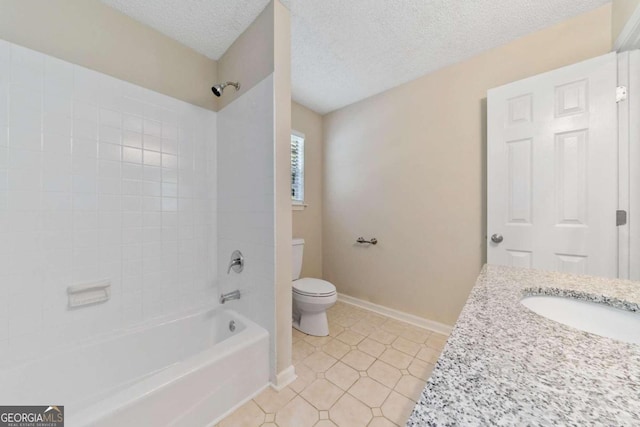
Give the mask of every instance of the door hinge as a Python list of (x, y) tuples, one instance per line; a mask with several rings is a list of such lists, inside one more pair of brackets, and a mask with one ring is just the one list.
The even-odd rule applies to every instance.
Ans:
[(627, 100), (628, 94), (627, 87), (625, 86), (618, 86), (616, 89), (616, 102), (620, 102), (626, 100)]
[(617, 210), (616, 213), (616, 226), (620, 226), (628, 224), (627, 223), (627, 212), (624, 210)]

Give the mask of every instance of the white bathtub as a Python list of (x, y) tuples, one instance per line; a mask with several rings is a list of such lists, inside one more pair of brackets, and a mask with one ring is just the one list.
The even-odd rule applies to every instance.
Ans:
[[(236, 405), (256, 393), (268, 383), (269, 371), (268, 332), (233, 311), (216, 308), (199, 311), (171, 319), (167, 319), (89, 342), (70, 350), (59, 351), (38, 360), (0, 371), (0, 405), (65, 405), (66, 426), (204, 426), (211, 425)], [(232, 333), (228, 327), (232, 320), (237, 328)]]

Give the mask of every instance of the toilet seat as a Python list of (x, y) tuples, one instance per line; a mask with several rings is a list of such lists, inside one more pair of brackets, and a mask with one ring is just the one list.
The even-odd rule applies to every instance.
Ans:
[(303, 278), (295, 281), (292, 283), (293, 292), (299, 295), (315, 297), (322, 297), (331, 296), (336, 294), (336, 289), (334, 285), (329, 282), (320, 279), (310, 278)]

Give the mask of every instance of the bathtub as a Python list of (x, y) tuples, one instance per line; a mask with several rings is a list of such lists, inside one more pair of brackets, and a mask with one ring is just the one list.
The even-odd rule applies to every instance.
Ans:
[[(267, 386), (269, 375), (268, 331), (235, 312), (216, 307), (161, 320), (119, 333), (101, 337), (73, 348), (52, 353), (43, 358), (0, 371), (0, 405), (65, 405), (65, 426), (210, 426), (237, 405)], [(234, 331), (230, 331), (230, 321), (235, 325)]]

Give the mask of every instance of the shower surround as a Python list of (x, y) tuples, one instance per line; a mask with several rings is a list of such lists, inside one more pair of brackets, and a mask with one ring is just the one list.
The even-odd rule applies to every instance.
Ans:
[[(192, 81), (221, 108), (219, 112), (212, 112), (39, 52), (50, 53), (75, 62), (84, 45), (102, 59), (86, 62), (100, 71), (127, 73), (138, 62), (112, 64), (119, 52), (93, 50), (97, 32), (78, 27), (75, 46), (46, 32), (52, 29), (73, 27), (65, 14), (52, 16), (51, 28), (16, 28), (6, 39), (27, 45), (35, 51), (0, 40), (0, 374), (16, 379), (15, 372), (48, 360), (55, 354), (75, 354), (78, 367), (93, 363), (82, 359), (80, 349), (94, 343), (137, 334), (143, 327), (150, 337), (161, 337), (169, 322), (180, 322), (197, 313), (237, 312), (249, 330), (259, 331), (261, 351), (251, 351), (256, 382), (237, 380), (245, 399), (271, 381), (280, 386), (296, 378), (291, 363), (291, 215), (289, 182), (290, 110), (290, 13), (278, 0), (270, 3), (218, 61), (206, 61), (212, 80), (204, 85), (199, 78)], [(149, 84), (156, 88), (163, 61), (175, 51), (173, 42), (161, 39), (158, 52), (134, 38), (131, 48), (149, 62)], [(110, 300), (70, 309), (68, 290), (109, 282)], [(246, 373), (248, 358), (217, 343), (205, 353), (229, 358), (238, 364), (225, 366), (224, 373), (233, 376)], [(185, 99), (200, 99), (175, 80), (165, 81), (159, 90), (174, 94)], [(230, 255), (235, 248), (245, 253), (245, 271), (226, 275)], [(240, 91), (227, 91), (217, 100), (210, 87), (217, 81), (241, 81)], [(117, 350), (144, 359), (155, 353), (136, 339), (132, 348)], [(218, 295), (238, 289), (242, 298), (219, 305)], [(120, 364), (103, 352), (105, 367), (119, 370)], [(177, 361), (181, 367), (190, 360), (206, 357), (200, 352)], [(126, 394), (134, 393), (141, 378), (131, 378)], [(186, 62), (187, 70), (202, 70), (199, 64)], [(242, 333), (233, 340), (249, 345)], [(79, 407), (69, 400), (69, 410), (78, 413)], [(66, 386), (77, 391), (73, 375)], [(21, 37), (34, 33), (39, 37), (24, 41)], [(217, 384), (225, 381), (223, 377), (210, 379)], [(108, 397), (109, 390), (96, 390)], [(75, 301), (83, 294), (72, 294)]]
[[(69, 345), (97, 335), (131, 327), (139, 323), (214, 302), (217, 296), (216, 167), (216, 113), (19, 46), (0, 40), (0, 367), (43, 355), (53, 347)], [(70, 310), (67, 306), (67, 286), (109, 280), (112, 298), (106, 303)]]
[[(241, 299), (224, 304), (241, 313), (268, 330), (270, 337), (270, 347), (271, 375), (275, 373), (275, 263), (274, 141), (274, 88), (272, 74), (241, 95), (218, 113), (218, 139), (223, 142), (218, 145), (218, 223), (218, 266), (220, 291), (224, 293), (240, 289)], [(226, 274), (231, 254), (235, 249), (241, 250), (245, 258), (244, 270), (240, 275), (232, 271)]]
[[(193, 398), (176, 406), (163, 419), (168, 423), (210, 424), (266, 386), (275, 369), (274, 204), (273, 176), (274, 114), (274, 84), (271, 75), (216, 113), (19, 46), (0, 40), (0, 379), (0, 395), (5, 405), (21, 389), (21, 404), (52, 400), (68, 406), (67, 418), (80, 425), (117, 421), (125, 424), (159, 415), (153, 402), (186, 400), (194, 392)], [(110, 300), (71, 309), (68, 302), (68, 286), (110, 282)], [(66, 385), (32, 391), (19, 385), (33, 372), (40, 372), (39, 382), (55, 385), (63, 375)], [(225, 274), (233, 248), (245, 252), (245, 271)], [(240, 288), (242, 299), (220, 305), (218, 294)], [(88, 381), (83, 368), (107, 374)], [(217, 115), (226, 122), (218, 130)], [(59, 370), (40, 369), (53, 363)], [(175, 346), (183, 338), (192, 343)]]

